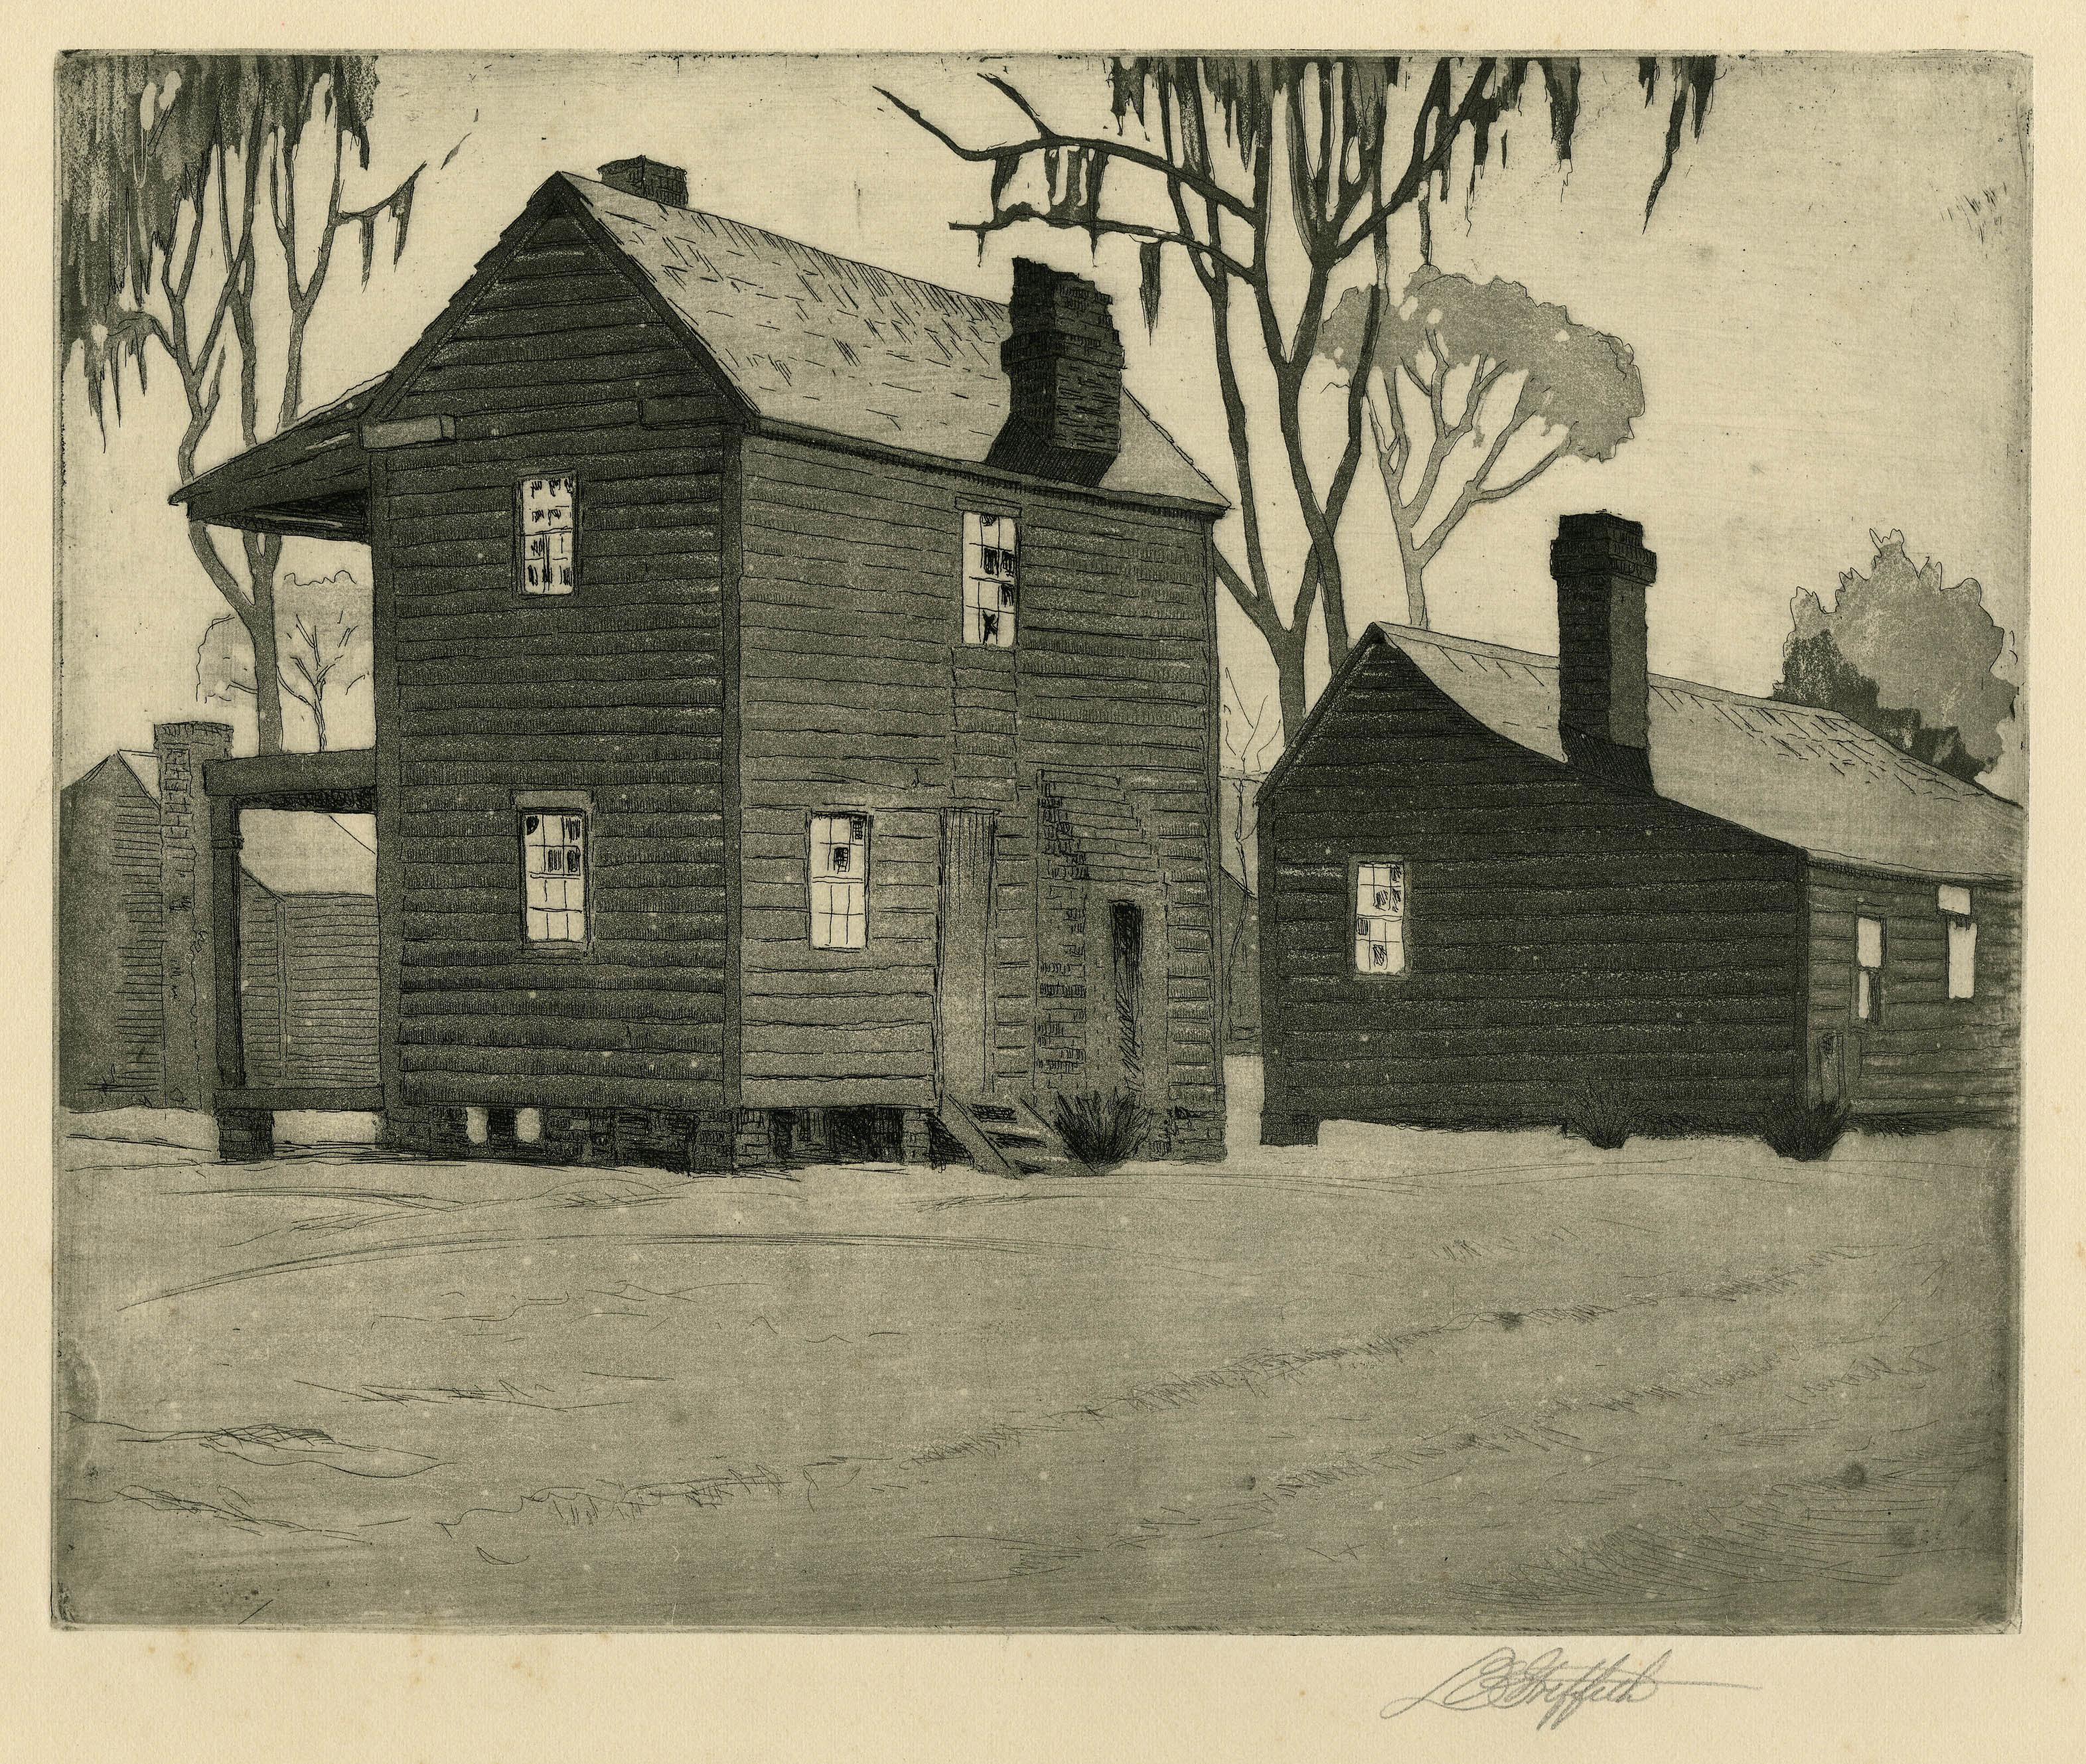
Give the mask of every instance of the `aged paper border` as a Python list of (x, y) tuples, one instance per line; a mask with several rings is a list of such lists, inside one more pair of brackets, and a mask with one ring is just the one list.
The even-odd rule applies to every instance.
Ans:
[[(2069, 1082), (2080, 1045), (2071, 1017), (2082, 948), (2069, 904), (2080, 850), (2077, 722), (2062, 696), (2081, 659), (2076, 503), (2085, 479), (2080, 338), (2086, 330), (2086, 38), (2071, 0), (1896, 0), (1888, 9), (1657, 0), (1345, 6), (1315, 1), (985, 6), (783, 5), (751, 8), (310, 1), (295, 10), (225, 0), (206, 6), (143, 3), (8, 7), (0, 208), (6, 225), (4, 458), (18, 489), (9, 641), (0, 648), (0, 822), (6, 830), (0, 971), (8, 976), (0, 1084), (8, 1229), (0, 1235), (0, 1430), (9, 1488), (0, 1519), (0, 1733), (11, 1757), (177, 1761), (235, 1750), (269, 1760), (662, 1758), (1458, 1758), (2026, 1759), (2075, 1756), (2081, 1728), (2082, 1369), (2086, 1369), (2086, 1234)], [(1451, 1639), (721, 1635), (488, 1637), (53, 1630), (48, 1621), (51, 749), (51, 59), (63, 47), (1017, 49), (1224, 46), (1719, 49), (2010, 49), (2035, 58), (2034, 681), (2036, 805), (2030, 864), (2022, 1626), (2003, 1637), (1679, 1640), (1672, 1675), (1761, 1685), (1760, 1694), (1675, 1692), (1637, 1708), (1588, 1710), (1562, 1730), (1539, 1735), (1528, 1712), (1378, 1719), (1386, 1699), (1423, 1690), (1491, 1645)]]

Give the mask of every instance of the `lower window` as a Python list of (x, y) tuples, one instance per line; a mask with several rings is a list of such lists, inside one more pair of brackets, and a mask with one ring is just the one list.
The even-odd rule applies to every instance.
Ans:
[(540, 807), (520, 812), (523, 871), (525, 933), (530, 943), (543, 944), (585, 944), (588, 934), (587, 868), (587, 816), (584, 810)]
[(866, 948), (866, 893), (869, 874), (869, 817), (863, 815), (829, 812), (812, 818), (810, 870), (811, 942), (814, 948), (851, 949)]

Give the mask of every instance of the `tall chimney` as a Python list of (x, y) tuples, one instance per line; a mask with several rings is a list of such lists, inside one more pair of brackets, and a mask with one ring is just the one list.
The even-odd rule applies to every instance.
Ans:
[(1000, 352), (1010, 390), (1009, 417), (988, 458), (995, 466), (1090, 485), (1099, 484), (1119, 453), (1123, 350), (1109, 315), (1110, 299), (1089, 280), (1032, 260), (1016, 258), (1010, 311), (1011, 330)]
[(614, 190), (666, 206), (685, 207), (688, 205), (686, 169), (639, 156), (605, 164), (599, 168), (600, 180)]
[(1603, 511), (1561, 517), (1550, 557), (1558, 600), (1560, 739), (1569, 761), (1625, 786), (1649, 791), (1653, 787), (1648, 749), (1648, 682), (1646, 590), (1656, 578), (1657, 557), (1644, 546), (1641, 524)]

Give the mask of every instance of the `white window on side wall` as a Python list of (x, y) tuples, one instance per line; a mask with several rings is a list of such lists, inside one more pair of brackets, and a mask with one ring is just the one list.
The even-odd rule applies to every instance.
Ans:
[(1854, 1016), (1858, 1021), (1874, 1023), (1880, 1020), (1884, 955), (1884, 927), (1882, 919), (1858, 916), (1856, 921), (1856, 966), (1854, 981)]
[(1938, 889), (1938, 906), (1946, 922), (1948, 944), (1947, 995), (1950, 999), (1967, 999), (1975, 997), (1977, 930), (1969, 888), (1944, 884)]
[(543, 946), (584, 946), (588, 938), (588, 815), (581, 807), (537, 807), (518, 810), (523, 871), (525, 935), (530, 944)]
[(811, 943), (816, 948), (861, 949), (866, 944), (866, 897), (869, 877), (869, 817), (856, 813), (816, 814), (812, 819), (810, 872)]
[(1407, 957), (1405, 939), (1406, 866), (1401, 859), (1373, 859), (1358, 862), (1356, 866), (1354, 944), (1356, 971), (1367, 974), (1393, 974), (1404, 972)]
[(964, 516), (964, 636), (966, 645), (1011, 649), (1015, 644), (1018, 599), (1016, 521), (1012, 516), (966, 512)]
[(535, 475), (524, 479), (518, 488), (517, 511), (519, 525), (518, 586), (526, 594), (560, 596), (573, 593), (577, 558), (576, 481), (570, 474)]

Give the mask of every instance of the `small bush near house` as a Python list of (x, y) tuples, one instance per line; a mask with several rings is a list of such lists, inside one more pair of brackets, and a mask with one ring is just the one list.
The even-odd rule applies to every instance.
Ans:
[(1598, 1148), (1611, 1149), (1621, 1147), (1633, 1134), (1645, 1131), (1650, 1124), (1639, 1117), (1617, 1085), (1603, 1080), (1586, 1080), (1577, 1084), (1568, 1101), (1563, 1127), (1565, 1133), (1584, 1139)]
[(1056, 1097), (1052, 1123), (1071, 1155), (1091, 1174), (1103, 1174), (1124, 1161), (1144, 1144), (1154, 1121), (1152, 1114), (1135, 1092), (1120, 1089), (1105, 1093), (1096, 1091)]
[(1849, 1106), (1844, 1102), (1809, 1102), (1790, 1099), (1769, 1111), (1760, 1124), (1760, 1136), (1779, 1156), (1800, 1161), (1816, 1161), (1827, 1157), (1845, 1129), (1849, 1120)]

